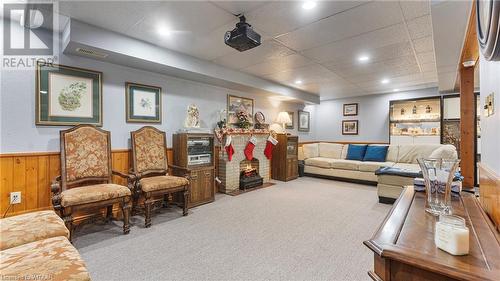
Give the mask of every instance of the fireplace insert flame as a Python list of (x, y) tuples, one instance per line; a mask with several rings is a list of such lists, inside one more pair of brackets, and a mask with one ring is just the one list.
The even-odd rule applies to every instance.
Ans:
[(245, 169), (240, 172), (240, 176), (239, 187), (242, 190), (253, 188), (263, 185), (263, 179), (259, 174), (257, 170), (258, 169), (252, 168), (253, 167), (247, 165)]

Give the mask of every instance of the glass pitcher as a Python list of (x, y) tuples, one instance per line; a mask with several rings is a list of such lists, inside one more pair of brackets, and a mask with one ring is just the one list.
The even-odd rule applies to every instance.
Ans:
[(426, 192), (426, 203), (425, 210), (430, 213), (437, 216), (442, 214), (447, 215), (452, 215), (451, 200), (451, 185), (460, 160), (456, 159), (426, 159), (420, 158), (417, 159), (423, 174)]

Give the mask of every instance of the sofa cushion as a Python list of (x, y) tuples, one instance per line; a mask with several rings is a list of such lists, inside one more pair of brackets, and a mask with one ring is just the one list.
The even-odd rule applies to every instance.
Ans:
[(436, 149), (430, 154), (429, 158), (433, 158), (440, 159), (438, 158), (445, 159), (456, 159), (458, 158), (456, 149), (453, 145), (449, 144), (445, 144), (447, 145), (443, 145)]
[(397, 162), (398, 159), (399, 147), (398, 145), (389, 145), (389, 146), (386, 157), (386, 161), (395, 162)]
[(319, 157), (319, 151), (317, 142), (312, 144), (304, 144), (303, 147), (303, 151), (304, 159), (312, 158), (315, 157)]
[(319, 167), (324, 168), (332, 168), (332, 164), (334, 160), (335, 159), (330, 158), (318, 157), (312, 157), (314, 158), (309, 158), (305, 160), (305, 164), (311, 166)]
[(129, 188), (125, 186), (114, 184), (99, 184), (87, 186), (77, 187), (66, 190), (61, 193), (61, 205), (65, 207), (83, 204), (96, 202), (123, 197), (132, 195)]
[(319, 151), (319, 157), (324, 157), (329, 158), (340, 159), (341, 157), (342, 152), (343, 144), (329, 143), (319, 143), (318, 147)]
[(397, 163), (392, 167), (397, 168), (404, 170), (408, 170), (414, 172), (420, 172), (421, 170), (419, 164), (409, 163)]
[(32, 242), (42, 240), (53, 237), (62, 236), (69, 238), (69, 232), (61, 218), (52, 210), (33, 212), (10, 217), (0, 220), (0, 250), (3, 250)]
[(172, 176), (167, 175), (165, 176), (156, 176), (152, 177), (144, 178), (140, 180), (141, 189), (145, 192), (149, 192), (158, 190), (162, 190), (174, 188), (189, 185), (189, 181), (184, 177)]
[(343, 159), (334, 159), (332, 163), (332, 167), (336, 169), (353, 170), (359, 170), (359, 164), (362, 161)]
[(369, 145), (366, 150), (363, 160), (363, 161), (384, 162), (386, 161), (386, 157), (388, 149), (388, 146), (382, 146), (376, 145), (378, 146), (373, 145)]
[(357, 160), (362, 161), (364, 157), (366, 151), (367, 145), (357, 145), (349, 144), (348, 152), (347, 155), (346, 159), (349, 160)]
[(360, 162), (359, 165), (359, 170), (362, 171), (370, 172), (374, 172), (377, 170), (382, 167), (391, 167), (396, 163), (392, 162), (378, 162), (368, 161), (366, 162)]
[(397, 163), (407, 163), (418, 164), (417, 159), (420, 158), (429, 158), (429, 157), (433, 151), (441, 146), (440, 144), (420, 144), (416, 145), (399, 145), (399, 152), (398, 159)]
[(341, 158), (339, 159), (346, 159), (349, 146), (350, 145), (347, 144), (343, 145), (343, 146), (341, 154)]
[(2, 251), (0, 255), (0, 271), (2, 276), (9, 276), (14, 278), (11, 280), (27, 280), (22, 277), (40, 276), (44, 277), (39, 280), (91, 280), (83, 260), (76, 249), (65, 237), (59, 236), (22, 245)]

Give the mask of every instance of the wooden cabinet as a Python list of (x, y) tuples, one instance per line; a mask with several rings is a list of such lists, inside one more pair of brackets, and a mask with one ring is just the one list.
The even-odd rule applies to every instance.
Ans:
[(278, 134), (277, 136), (278, 144), (274, 147), (272, 159), (272, 178), (277, 180), (286, 181), (292, 180), (298, 177), (298, 136), (291, 136), (283, 134)]
[(173, 135), (173, 143), (174, 165), (182, 169), (173, 169), (173, 174), (176, 175), (188, 174), (191, 178), (190, 193), (188, 204), (190, 208), (196, 206), (214, 201), (215, 197), (215, 173), (214, 158), (215, 154), (214, 147), (214, 138), (212, 134), (179, 133)]

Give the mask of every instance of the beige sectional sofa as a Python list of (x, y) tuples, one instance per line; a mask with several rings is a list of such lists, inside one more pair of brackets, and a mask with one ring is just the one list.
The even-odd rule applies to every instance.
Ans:
[(394, 176), (376, 176), (375, 171), (382, 167), (392, 167), (401, 169), (405, 171), (416, 172), (421, 171), (417, 162), (418, 158), (447, 158), (457, 159), (457, 153), (456, 148), (452, 145), (430, 144), (406, 145), (389, 145), (387, 156), (384, 162), (359, 161), (346, 159), (349, 144), (319, 142), (317, 143), (304, 144), (299, 150), (299, 160), (304, 160), (305, 165), (304, 169), (305, 175), (359, 182), (369, 184), (378, 185), (378, 194), (381, 201), (392, 201), (385, 198), (396, 199), (399, 195), (403, 186), (413, 182), (413, 178), (409, 178)]

